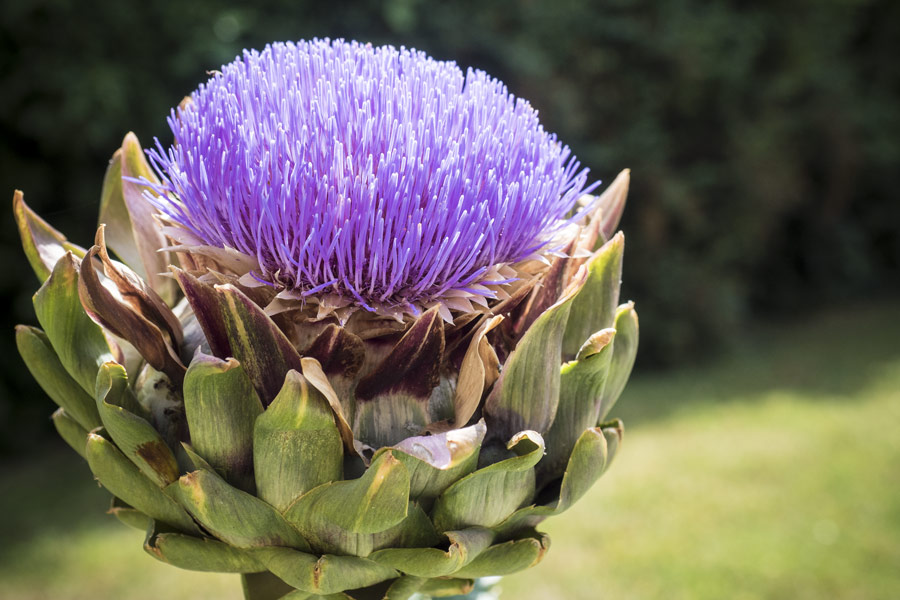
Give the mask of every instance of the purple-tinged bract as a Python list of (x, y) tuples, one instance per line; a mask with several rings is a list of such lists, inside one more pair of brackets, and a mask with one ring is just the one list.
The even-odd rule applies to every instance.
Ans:
[(342, 41), (315, 40), (293, 44), (274, 44), (259, 52), (249, 50), (214, 76), (168, 119), (176, 143), (166, 151), (159, 145), (150, 155), (162, 178), (155, 203), (171, 219), (211, 246), (232, 248), (256, 258), (261, 268), (253, 275), (265, 283), (304, 294), (333, 293), (369, 310), (427, 304), (461, 292), (490, 297), (492, 266), (517, 262), (544, 248), (551, 235), (567, 222), (588, 179), (565, 146), (543, 129), (531, 104), (508, 93), (503, 83), (478, 70), (463, 71), (452, 62), (440, 62), (414, 50), (377, 47)]

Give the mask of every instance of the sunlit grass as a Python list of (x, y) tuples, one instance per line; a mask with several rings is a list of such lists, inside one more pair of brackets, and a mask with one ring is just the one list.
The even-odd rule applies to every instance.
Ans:
[[(611, 469), (576, 507), (541, 526), (554, 539), (551, 551), (538, 567), (503, 580), (504, 598), (528, 600), (659, 599), (808, 599), (831, 598), (887, 599), (900, 597), (900, 478), (900, 309), (883, 306), (865, 310), (833, 312), (799, 323), (774, 326), (756, 333), (736, 356), (702, 367), (635, 379), (615, 412), (626, 420), (626, 439)], [(241, 597), (237, 576), (189, 573), (163, 565), (141, 551), (142, 534), (103, 514), (107, 495), (91, 483), (87, 468), (69, 451), (7, 468), (0, 476), (0, 540), (0, 599), (235, 600)]]

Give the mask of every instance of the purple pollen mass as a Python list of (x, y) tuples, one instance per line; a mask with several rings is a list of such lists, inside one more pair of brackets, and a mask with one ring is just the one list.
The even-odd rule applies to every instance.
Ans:
[(169, 218), (208, 245), (234, 249), (258, 259), (259, 270), (252, 275), (265, 283), (304, 295), (333, 293), (364, 309), (428, 304), (453, 294), (493, 295), (485, 286), (505, 283), (487, 279), (495, 265), (514, 263), (536, 253), (572, 218), (579, 197), (595, 188), (568, 149), (540, 125), (537, 113), (528, 102), (510, 95), (503, 83), (478, 70), (463, 71), (453, 62), (439, 62), (418, 51), (323, 40), (271, 44), (261, 51), (247, 51), (201, 86), (168, 119), (175, 141), (167, 151), (160, 144), (148, 153), (161, 178), (154, 203)]

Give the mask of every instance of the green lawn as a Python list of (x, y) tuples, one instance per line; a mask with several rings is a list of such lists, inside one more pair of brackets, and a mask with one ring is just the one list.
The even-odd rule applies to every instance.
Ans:
[[(626, 440), (611, 469), (576, 507), (541, 527), (553, 537), (553, 547), (539, 567), (505, 578), (503, 598), (527, 600), (664, 599), (900, 599), (900, 307), (881, 305), (827, 313), (761, 329), (742, 342), (739, 353), (710, 365), (634, 379), (615, 412), (627, 423)], [(107, 495), (92, 483), (87, 469), (74, 454), (59, 447), (59, 452), (0, 470), (0, 597), (4, 600), (149, 599), (194, 600), (210, 599), (239, 600), (238, 576), (187, 573), (161, 564), (141, 551), (142, 535), (103, 513)]]

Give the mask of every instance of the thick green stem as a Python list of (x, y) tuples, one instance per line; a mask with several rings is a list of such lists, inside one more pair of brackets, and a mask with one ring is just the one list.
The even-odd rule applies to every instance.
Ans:
[(295, 589), (290, 586), (269, 572), (245, 574), (241, 576), (243, 590), (245, 600), (278, 600)]
[[(296, 590), (269, 572), (260, 573), (246, 574), (241, 576), (245, 600), (279, 600), (287, 594)], [(355, 600), (382, 600), (387, 590), (396, 580), (392, 580), (363, 589), (354, 590), (346, 593)], [(447, 600), (471, 600), (480, 594), (491, 593), (499, 577), (476, 580), (475, 588), (471, 593), (461, 596), (454, 596)], [(427, 598), (414, 593), (417, 587), (414, 583), (421, 583), (425, 581), (418, 578), (406, 577), (413, 585), (406, 592), (412, 594), (414, 598)], [(495, 588), (491, 597), (496, 600), (499, 591)], [(406, 597), (401, 590), (392, 590), (392, 596), (399, 591), (401, 596)]]
[(392, 580), (366, 588), (354, 590), (350, 592), (346, 592), (355, 600), (382, 600), (384, 597), (387, 590), (393, 582), (395, 580)]

